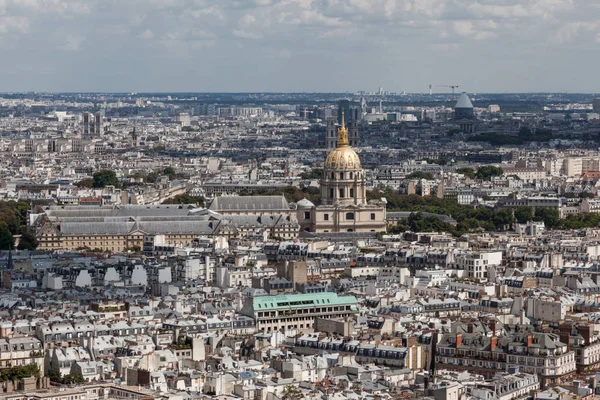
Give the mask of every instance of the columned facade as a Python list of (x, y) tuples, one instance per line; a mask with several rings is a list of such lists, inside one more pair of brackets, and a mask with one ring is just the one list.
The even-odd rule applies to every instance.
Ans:
[(386, 230), (386, 220), (385, 203), (381, 201), (367, 202), (365, 178), (358, 154), (351, 148), (343, 112), (342, 113), (341, 123), (338, 132), (336, 146), (328, 155), (324, 165), (323, 177), (320, 182), (321, 198), (321, 205), (316, 206), (305, 200), (298, 202), (298, 219), (304, 231), (328, 233), (347, 232), (381, 232)]

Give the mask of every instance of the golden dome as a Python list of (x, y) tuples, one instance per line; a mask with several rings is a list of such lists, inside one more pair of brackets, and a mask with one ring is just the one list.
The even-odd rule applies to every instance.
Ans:
[(361, 169), (361, 162), (356, 152), (349, 146), (348, 131), (345, 125), (344, 112), (342, 109), (342, 117), (340, 127), (338, 130), (338, 134), (337, 147), (328, 155), (324, 165), (325, 169)]
[(355, 151), (349, 146), (345, 144), (345, 146), (335, 148), (334, 150), (329, 153), (326, 160), (324, 165), (325, 169), (361, 169), (361, 163), (359, 157)]

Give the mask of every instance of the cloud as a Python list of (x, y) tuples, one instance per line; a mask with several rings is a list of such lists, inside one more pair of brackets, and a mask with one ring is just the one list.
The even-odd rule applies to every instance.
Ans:
[[(17, 87), (18, 77), (45, 86), (36, 89), (62, 90), (58, 83), (67, 82), (71, 91), (88, 84), (106, 85), (117, 89), (130, 82), (140, 84), (138, 90), (150, 90), (160, 81), (167, 87), (193, 90), (188, 83), (202, 80), (214, 90), (273, 90), (279, 87), (290, 88), (289, 76), (295, 76), (299, 88), (315, 90), (349, 90), (382, 85), (413, 85), (413, 89), (424, 87), (431, 76), (447, 76), (448, 81), (478, 79), (487, 85), (505, 90), (515, 84), (514, 71), (517, 67), (525, 76), (531, 71), (532, 79), (522, 81), (527, 85), (546, 84), (565, 80), (574, 56), (562, 57), (576, 45), (590, 66), (600, 62), (594, 51), (600, 39), (600, 25), (595, 18), (600, 10), (596, 1), (584, 0), (216, 0), (0, 0), (0, 42), (7, 58), (28, 58), (31, 65), (46, 64), (48, 69), (64, 75), (64, 79), (42, 79), (36, 80), (35, 67), (26, 74), (8, 64), (0, 65), (0, 87)], [(486, 73), (495, 79), (471, 77), (459, 66), (466, 59)], [(122, 82), (103, 66), (107, 57), (122, 60)], [(556, 77), (549, 70), (547, 80), (537, 72), (542, 59), (546, 65), (556, 65)], [(391, 66), (389, 77), (377, 70), (380, 63)], [(98, 49), (83, 58), (74, 56), (85, 48)], [(91, 83), (86, 71), (94, 71), (99, 78)], [(69, 50), (60, 58), (53, 57), (54, 50)], [(171, 72), (174, 64), (190, 75)], [(411, 80), (398, 79), (399, 69)], [(140, 72), (139, 63), (151, 66)], [(345, 60), (342, 73), (339, 60)], [(262, 65), (254, 70), (248, 65)]]
[[(588, 33), (598, 31), (599, 23), (594, 21), (576, 21), (564, 24), (556, 33), (553, 37), (553, 40), (558, 43), (567, 43), (577, 38), (579, 38), (582, 33)], [(600, 35), (600, 32), (596, 33)]]
[(77, 51), (81, 50), (82, 46), (86, 39), (85, 36), (80, 35), (76, 34), (69, 34), (63, 38), (63, 42), (59, 46), (60, 49), (68, 51)]
[(140, 38), (148, 40), (153, 38), (154, 36), (153, 31), (149, 29), (146, 29), (141, 33), (139, 35)]
[(28, 18), (20, 16), (0, 16), (0, 36), (7, 34), (23, 34), (29, 31), (29, 27), (30, 23)]

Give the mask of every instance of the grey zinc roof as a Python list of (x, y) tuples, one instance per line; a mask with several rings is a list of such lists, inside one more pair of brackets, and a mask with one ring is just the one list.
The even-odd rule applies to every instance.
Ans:
[(158, 222), (150, 221), (152, 222), (143, 221), (139, 223), (139, 229), (144, 232), (151, 234), (165, 234), (169, 233), (188, 234), (208, 234), (213, 232), (213, 228), (209, 227), (210, 221), (170, 221)]
[(285, 210), (289, 210), (289, 205), (282, 194), (281, 196), (230, 196), (216, 197), (210, 205), (209, 209), (215, 211), (243, 211), (250, 210), (254, 211)]
[(185, 216), (189, 214), (190, 210), (195, 207), (192, 205), (178, 205), (157, 205), (135, 206), (104, 206), (100, 207), (86, 206), (67, 206), (69, 207), (52, 206), (45, 211), (50, 218), (57, 217), (58, 219), (67, 218), (122, 217), (138, 217), (181, 216)]
[(459, 97), (457, 102), (455, 106), (455, 108), (473, 108), (473, 105), (466, 92), (463, 92)]
[(100, 234), (108, 233), (109, 234), (118, 234), (123, 235), (129, 233), (135, 224), (134, 222), (128, 222), (124, 221), (116, 222), (109, 222), (111, 223), (99, 222), (63, 222), (60, 224), (62, 233), (66, 235), (82, 235), (95, 233)]

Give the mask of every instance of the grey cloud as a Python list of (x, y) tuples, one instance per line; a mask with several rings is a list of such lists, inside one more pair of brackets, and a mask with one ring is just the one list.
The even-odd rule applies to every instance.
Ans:
[(296, 0), (0, 0), (0, 48), (4, 60), (20, 60), (0, 63), (0, 90), (97, 91), (267, 91), (290, 90), (323, 91), (372, 90), (381, 85), (390, 90), (425, 91), (430, 83), (458, 84), (469, 91), (599, 91), (594, 81), (584, 78), (593, 75), (599, 57), (594, 50), (600, 35), (600, 25), (595, 20), (600, 8), (587, 0)]

